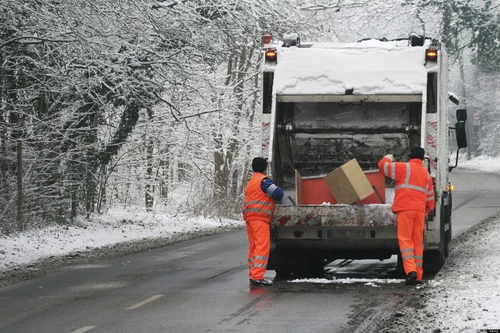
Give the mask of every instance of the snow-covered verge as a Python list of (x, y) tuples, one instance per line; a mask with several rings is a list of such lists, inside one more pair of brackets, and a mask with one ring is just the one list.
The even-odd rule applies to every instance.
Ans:
[(182, 215), (156, 214), (141, 212), (128, 212), (124, 210), (110, 210), (104, 215), (93, 215), (88, 219), (81, 218), (71, 226), (54, 225), (43, 229), (34, 229), (8, 236), (0, 236), (0, 288), (19, 281), (43, 275), (59, 267), (74, 264), (80, 264), (100, 260), (115, 258), (120, 256), (144, 251), (181, 241), (200, 237), (224, 231), (240, 228), (244, 226), (243, 220), (218, 219), (209, 219), (201, 217), (189, 217)]
[[(496, 173), (500, 172), (500, 157), (482, 156), (475, 157), (469, 160), (466, 160), (464, 155), (461, 156), (459, 163), (459, 167), (465, 169), (475, 170), (483, 172)], [(453, 162), (455, 160), (452, 158)]]
[(413, 332), (476, 332), (487, 329), (492, 330), (500, 329), (500, 214), (489, 218), (461, 234), (453, 240), (450, 250), (450, 255), (445, 265), (437, 276), (426, 284), (420, 293), (416, 293), (414, 298), (408, 301), (386, 322), (381, 325), (376, 331), (386, 333)]

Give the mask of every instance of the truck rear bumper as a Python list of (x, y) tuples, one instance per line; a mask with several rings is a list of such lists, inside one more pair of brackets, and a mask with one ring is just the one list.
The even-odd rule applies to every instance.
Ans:
[(274, 240), (286, 248), (288, 243), (292, 247), (296, 247), (300, 244), (304, 243), (303, 247), (314, 248), (325, 248), (340, 249), (344, 248), (355, 249), (370, 249), (391, 248), (397, 240), (397, 227), (294, 227), (274, 227), (272, 232)]
[(344, 227), (361, 227), (396, 226), (396, 216), (392, 211), (391, 204), (368, 204), (364, 205), (284, 205), (276, 206), (274, 216), (270, 226), (321, 226)]
[(387, 258), (399, 252), (396, 227), (377, 227), (375, 228), (365, 227), (274, 227), (272, 231), (272, 248), (282, 250), (319, 251), (327, 257), (335, 258), (350, 259), (361, 258), (366, 259), (371, 258), (375, 259), (382, 258)]
[(271, 224), (272, 229), (271, 236), (273, 249), (288, 251), (295, 251), (293, 250), (321, 252), (324, 257), (348, 259), (362, 258), (366, 259), (373, 258), (387, 258), (399, 252), (397, 236), (396, 216), (392, 213), (390, 204), (375, 204), (371, 205), (293, 206), (277, 206), (274, 218)]

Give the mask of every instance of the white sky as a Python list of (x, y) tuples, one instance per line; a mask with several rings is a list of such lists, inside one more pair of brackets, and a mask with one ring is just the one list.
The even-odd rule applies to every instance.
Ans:
[[(397, 319), (411, 321), (411, 326), (419, 325), (424, 329), (430, 322), (445, 332), (476, 332), (476, 329), (489, 328), (500, 328), (500, 230), (500, 220), (490, 223), (484, 235), (480, 233), (475, 237), (481, 237), (480, 241), (467, 240), (456, 249), (458, 257), (463, 251), (467, 251), (467, 255), (459, 258), (460, 262), (453, 263), (453, 252), (444, 268), (435, 280), (429, 281), (424, 289), (428, 299), (426, 308), (415, 313), (409, 313)], [(79, 226), (64, 227), (56, 226), (45, 229), (28, 231), (8, 237), (0, 236), (0, 271), (22, 266), (42, 258), (67, 254), (76, 251), (84, 251), (92, 247), (100, 247), (126, 241), (160, 237), (167, 238), (194, 232), (201, 233), (209, 233), (215, 229), (224, 226), (232, 228), (245, 226), (242, 220), (224, 220), (174, 216), (166, 214), (152, 214), (137, 212), (127, 212), (123, 210), (113, 210), (104, 215), (94, 216), (88, 220), (81, 220)], [(308, 279), (290, 281), (294, 283), (355, 283), (370, 287), (381, 287), (388, 283), (403, 283), (402, 279), (396, 280), (374, 279)], [(460, 161), (460, 167), (489, 172), (500, 172), (500, 158), (479, 157), (468, 161)], [(124, 224), (123, 219), (131, 223)]]

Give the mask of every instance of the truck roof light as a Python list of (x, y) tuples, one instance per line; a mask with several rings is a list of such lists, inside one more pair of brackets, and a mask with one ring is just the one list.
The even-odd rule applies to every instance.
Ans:
[(437, 61), (437, 57), (438, 51), (433, 49), (429, 49), (427, 50), (426, 51), (426, 61)]
[(264, 35), (263, 38), (263, 44), (269, 44), (272, 40), (272, 35)]
[(265, 55), (266, 61), (276, 61), (277, 55), (277, 54), (276, 50), (272, 49), (268, 50), (267, 50)]

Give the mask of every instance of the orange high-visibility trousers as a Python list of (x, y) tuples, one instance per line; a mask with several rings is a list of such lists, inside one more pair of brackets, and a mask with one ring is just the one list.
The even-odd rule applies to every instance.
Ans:
[(417, 280), (422, 280), (423, 276), (423, 241), (424, 233), (425, 213), (421, 211), (401, 211), (397, 213), (397, 220), (398, 240), (404, 268), (406, 274), (413, 271), (417, 273)]
[(264, 275), (266, 271), (270, 249), (270, 224), (264, 221), (256, 219), (253, 219), (246, 222), (246, 226), (249, 243), (248, 258), (248, 263), (250, 271), (249, 274), (250, 279), (255, 280), (259, 280), (264, 279)]

